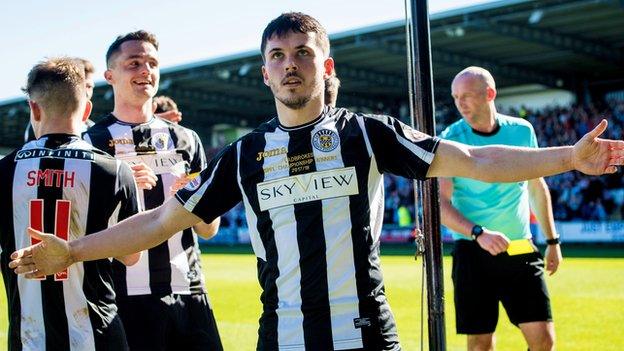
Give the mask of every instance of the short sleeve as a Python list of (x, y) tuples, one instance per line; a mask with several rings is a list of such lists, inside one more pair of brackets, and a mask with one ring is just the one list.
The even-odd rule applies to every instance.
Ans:
[(364, 117), (366, 132), (370, 140), (372, 150), (381, 173), (389, 173), (412, 179), (424, 180), (435, 155), (439, 143), (439, 139), (418, 131), (392, 117), (386, 116), (369, 115)]
[(189, 211), (201, 218), (204, 222), (209, 223), (226, 212), (243, 199), (238, 185), (237, 170), (237, 161), (236, 144), (230, 144), (223, 149), (216, 157), (211, 160), (207, 166), (198, 176), (193, 179), (183, 188), (178, 191), (175, 196), (178, 201)]

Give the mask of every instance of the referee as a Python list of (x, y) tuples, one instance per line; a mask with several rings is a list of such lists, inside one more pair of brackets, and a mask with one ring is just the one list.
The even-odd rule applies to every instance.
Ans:
[[(543, 178), (536, 178), (524, 182), (502, 183), (489, 183), (461, 177), (440, 178), (440, 200), (442, 224), (452, 229), (455, 242), (453, 257), (453, 274), (456, 322), (458, 334), (467, 334), (468, 350), (484, 350), (493, 349), (495, 345), (495, 331), (498, 320), (499, 302), (503, 305), (511, 322), (521, 330), (531, 351), (554, 350), (555, 334), (549, 296), (544, 277), (544, 270), (555, 273), (562, 259), (561, 251), (553, 217), (549, 190)], [(526, 120), (497, 113), (495, 105), (496, 87), (494, 79), (490, 72), (480, 67), (468, 67), (457, 74), (452, 83), (452, 95), (462, 118), (449, 126), (441, 133), (441, 138), (476, 146), (490, 145), (494, 144), (538, 148), (537, 138), (531, 124)], [(544, 258), (531, 243), (530, 210), (534, 212), (549, 244)], [(510, 245), (525, 245), (525, 252), (507, 252)]]
[[(24, 232), (30, 226), (53, 233), (63, 240), (73, 240), (105, 228), (110, 224), (139, 212), (136, 186), (129, 167), (83, 141), (78, 135), (91, 110), (91, 104), (86, 97), (84, 68), (79, 62), (68, 58), (52, 58), (37, 65), (30, 71), (25, 90), (29, 97), (31, 121), (38, 138), (0, 160), (0, 224), (0, 248), (1, 265), (9, 306), (8, 350), (127, 350), (125, 333), (115, 305), (115, 294), (112, 289), (111, 262), (105, 259), (76, 264), (56, 274), (36, 280), (28, 280), (11, 273), (8, 267), (10, 251), (37, 243)], [(129, 265), (138, 261), (140, 253), (118, 257), (119, 261)]]

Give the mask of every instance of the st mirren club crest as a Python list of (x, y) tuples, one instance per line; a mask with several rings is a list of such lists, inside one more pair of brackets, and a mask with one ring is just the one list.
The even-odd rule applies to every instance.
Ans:
[(326, 129), (321, 129), (314, 134), (312, 141), (314, 147), (319, 151), (328, 152), (332, 151), (338, 147), (339, 143), (339, 138), (336, 132)]
[(169, 149), (173, 147), (173, 142), (170, 137), (168, 133), (157, 133), (152, 136), (151, 141), (152, 146), (154, 147), (156, 151), (168, 150)]

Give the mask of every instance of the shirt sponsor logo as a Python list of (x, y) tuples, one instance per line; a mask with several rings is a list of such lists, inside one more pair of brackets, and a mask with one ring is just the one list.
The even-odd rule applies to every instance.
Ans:
[(277, 148), (268, 150), (263, 152), (258, 152), (257, 156), (256, 161), (262, 161), (262, 159), (287, 153), (287, 148), (283, 147), (279, 148)]
[(26, 159), (48, 157), (66, 159), (73, 159), (94, 160), (94, 153), (88, 150), (70, 149), (58, 149), (54, 150), (45, 148), (34, 149), (22, 150), (18, 151), (15, 157), (15, 161)]
[(133, 139), (123, 138), (119, 139), (111, 139), (108, 141), (108, 145), (109, 147), (113, 147), (116, 145), (134, 145), (134, 143)]
[(291, 176), (264, 182), (258, 184), (257, 189), (259, 204), (262, 211), (279, 207), (319, 200), (359, 194), (355, 167), (346, 167), (348, 168), (335, 169)]
[(318, 150), (324, 152), (328, 152), (332, 151), (338, 147), (339, 143), (339, 138), (336, 132), (326, 129), (321, 129), (315, 133), (312, 139), (313, 146)]
[(163, 153), (143, 154), (119, 154), (115, 157), (126, 162), (132, 166), (137, 164), (144, 163), (152, 169), (156, 175), (164, 174), (172, 172), (172, 167), (178, 163), (184, 161), (183, 156), (180, 154), (172, 152), (167, 152)]

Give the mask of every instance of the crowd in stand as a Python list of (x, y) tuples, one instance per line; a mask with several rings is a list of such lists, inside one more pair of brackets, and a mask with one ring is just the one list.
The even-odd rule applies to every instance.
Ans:
[[(590, 177), (577, 172), (570, 172), (546, 178), (551, 191), (554, 215), (557, 220), (567, 221), (576, 220), (619, 220), (624, 218), (624, 179), (621, 168), (616, 174), (597, 177)], [(624, 135), (624, 101), (617, 101), (613, 100), (604, 105), (595, 105), (586, 107), (578, 106), (546, 109), (542, 111), (533, 111), (526, 109), (511, 112), (528, 119), (534, 126), (540, 146), (555, 146), (572, 144), (588, 131), (592, 129), (604, 118), (608, 120), (610, 125), (603, 137), (621, 140)]]
[[(616, 174), (597, 177), (586, 176), (576, 171), (545, 178), (550, 188), (555, 219), (561, 221), (588, 220), (624, 220), (624, 178), (621, 169)], [(534, 127), (540, 146), (545, 147), (550, 146), (571, 145), (605, 118), (610, 122), (605, 138), (620, 140), (624, 138), (624, 100), (614, 100), (601, 105), (557, 107), (534, 110), (526, 108), (507, 110), (499, 109), (502, 113), (527, 119)], [(413, 181), (387, 174), (384, 178), (386, 200), (385, 204), (384, 225), (408, 226), (413, 225), (415, 209), (414, 200), (414, 188)], [(460, 117), (453, 106), (439, 106), (436, 111), (437, 133)], [(244, 211), (240, 204), (222, 218), (222, 226), (245, 226)], [(396, 111), (400, 116), (402, 111)]]

